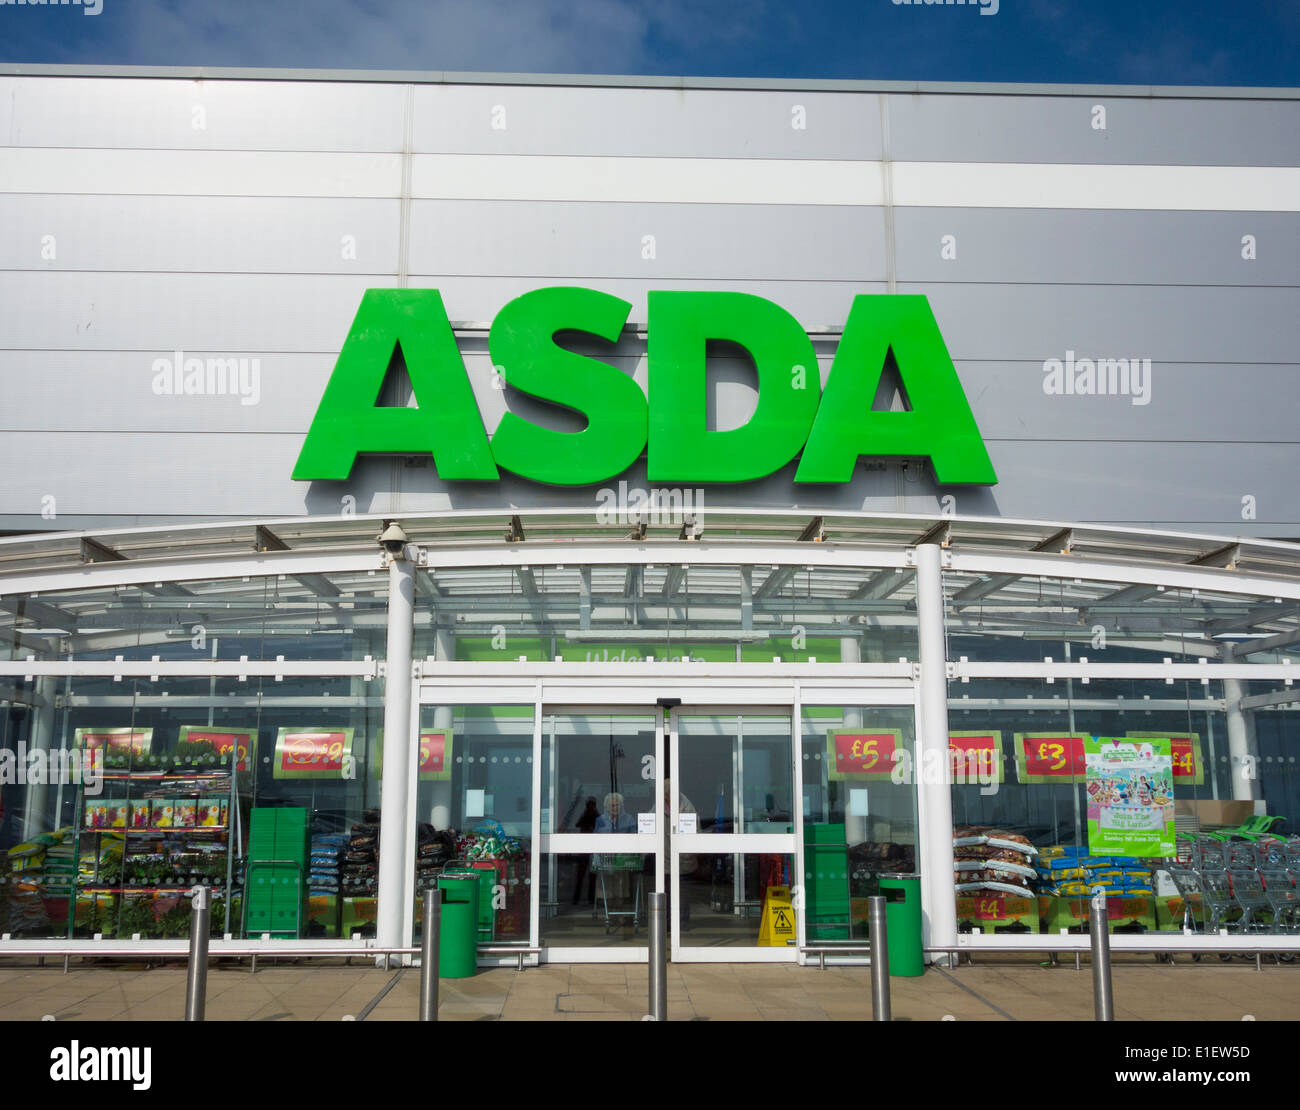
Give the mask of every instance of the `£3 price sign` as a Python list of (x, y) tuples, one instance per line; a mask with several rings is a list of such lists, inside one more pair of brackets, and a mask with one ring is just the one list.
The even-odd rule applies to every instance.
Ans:
[(1055, 733), (1015, 733), (1015, 745), (1018, 780), (1023, 783), (1043, 783), (1081, 781), (1086, 774), (1084, 747), (1085, 736), (1081, 734)]
[(350, 762), (353, 736), (353, 729), (318, 730), (281, 728), (277, 738), (273, 772), (273, 777), (279, 779), (338, 779), (344, 777), (346, 767), (345, 760)]
[(901, 731), (896, 729), (840, 729), (828, 731), (828, 778), (833, 781), (852, 780), (856, 781), (889, 780), (895, 767), (896, 753), (902, 745)]

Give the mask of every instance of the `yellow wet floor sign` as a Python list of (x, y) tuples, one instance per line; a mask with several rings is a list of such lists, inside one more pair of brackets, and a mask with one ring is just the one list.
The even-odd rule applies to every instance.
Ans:
[(794, 946), (797, 942), (795, 927), (795, 917), (788, 886), (768, 886), (764, 899), (758, 943), (759, 946)]

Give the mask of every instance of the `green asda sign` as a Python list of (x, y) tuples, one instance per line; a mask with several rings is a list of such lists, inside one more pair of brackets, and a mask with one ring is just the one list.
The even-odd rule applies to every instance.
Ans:
[[(646, 451), (649, 482), (732, 483), (763, 479), (799, 457), (795, 483), (848, 483), (860, 457), (928, 457), (940, 483), (992, 485), (997, 479), (928, 301), (922, 295), (859, 295), (854, 301), (823, 392), (811, 340), (795, 318), (774, 302), (742, 292), (649, 292), (648, 396), (626, 373), (608, 363), (563, 349), (554, 338), (561, 332), (584, 333), (614, 343), (625, 325), (631, 304), (612, 295), (580, 287), (547, 287), (528, 292), (502, 307), (490, 327), (489, 350), (493, 363), (512, 388), (586, 417), (587, 427), (580, 432), (555, 432), (507, 412), (490, 443), (439, 293), (435, 290), (370, 290), (366, 291), (293, 471), (294, 480), (348, 479), (358, 454), (431, 454), (442, 480), (496, 481), (503, 470), (546, 485), (579, 486), (603, 482), (624, 472)], [(746, 348), (758, 371), (758, 402), (751, 419), (733, 430), (711, 431), (706, 427), (706, 343), (726, 340)], [(378, 406), (376, 402), (398, 347), (410, 377), (417, 407)], [(909, 401), (909, 411), (883, 412), (871, 407), (890, 353)]]

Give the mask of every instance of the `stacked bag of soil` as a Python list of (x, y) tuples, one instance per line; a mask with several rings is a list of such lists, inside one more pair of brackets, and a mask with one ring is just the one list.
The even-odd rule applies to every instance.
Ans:
[(454, 830), (438, 830), (431, 824), (421, 823), (417, 829), (416, 893), (420, 894), (435, 887), (438, 873), (454, 858), (457, 848), (457, 837)]
[(354, 825), (343, 851), (340, 872), (341, 893), (345, 896), (362, 897), (375, 895), (377, 891), (377, 862), (379, 841), (380, 815), (378, 809), (364, 812), (362, 822)]
[(1100, 885), (1108, 895), (1121, 896), (1153, 895), (1155, 891), (1150, 861), (1130, 856), (1092, 856), (1079, 846), (1056, 845), (1044, 849), (1036, 871), (1042, 883), (1041, 893), (1065, 897), (1090, 896)]
[(340, 858), (352, 838), (350, 833), (314, 833), (311, 841), (309, 871), (309, 890), (312, 895), (338, 895), (340, 888)]
[(958, 826), (954, 831), (954, 880), (957, 894), (968, 894), (986, 891), (1033, 897), (1038, 875), (1034, 865), (1039, 852), (1026, 837), (1002, 828), (974, 826)]

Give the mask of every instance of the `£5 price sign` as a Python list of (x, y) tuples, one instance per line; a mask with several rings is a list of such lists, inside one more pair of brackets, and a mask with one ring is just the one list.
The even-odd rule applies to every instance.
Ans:
[(890, 779), (895, 766), (897, 752), (902, 746), (901, 730), (896, 729), (834, 729), (828, 731), (828, 780), (881, 781)]
[(316, 730), (308, 729), (282, 728), (278, 733), (272, 777), (279, 779), (339, 779), (344, 777), (346, 766), (351, 760), (353, 729)]
[(1015, 733), (1015, 743), (1017, 774), (1021, 783), (1044, 783), (1082, 781), (1086, 773), (1084, 742), (1086, 737), (1081, 734), (1047, 733)]
[(422, 781), (450, 781), (451, 775), (452, 729), (447, 729), (421, 730), (419, 744), (419, 763), (418, 778)]

